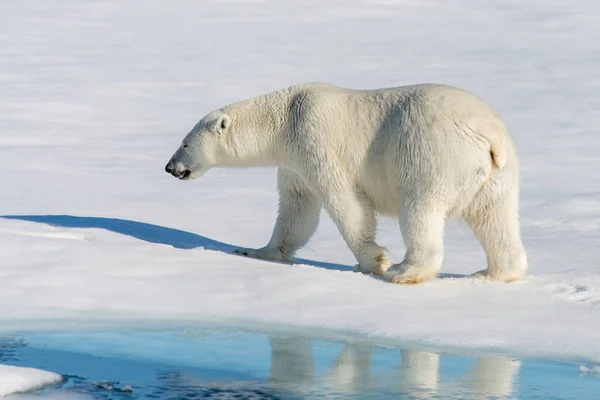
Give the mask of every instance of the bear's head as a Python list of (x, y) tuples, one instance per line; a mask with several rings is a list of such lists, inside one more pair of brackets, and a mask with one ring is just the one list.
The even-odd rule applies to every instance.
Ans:
[(231, 126), (231, 119), (224, 111), (215, 111), (202, 118), (190, 132), (186, 135), (181, 144), (165, 167), (166, 172), (181, 180), (187, 180), (197, 178), (201, 176), (209, 169), (213, 166), (217, 165), (227, 154), (227, 144), (225, 138)]

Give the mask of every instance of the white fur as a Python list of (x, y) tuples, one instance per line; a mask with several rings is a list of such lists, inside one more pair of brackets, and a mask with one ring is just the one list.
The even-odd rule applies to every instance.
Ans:
[[(505, 282), (522, 279), (527, 267), (526, 254), (521, 242), (518, 214), (519, 183), (517, 153), (505, 127), (493, 108), (472, 94), (449, 86), (426, 84), (367, 91), (352, 90), (319, 83), (311, 83), (291, 87), (229, 105), (206, 115), (187, 136), (168, 164), (167, 169), (175, 176), (186, 179), (198, 177), (210, 168), (217, 166), (278, 166), (279, 214), (270, 242), (262, 249), (239, 249), (239, 253), (262, 259), (293, 262), (293, 254), (307, 242), (317, 228), (320, 208), (324, 207), (337, 226), (358, 261), (356, 270), (366, 273), (383, 274), (394, 283), (415, 283), (427, 280), (439, 271), (443, 258), (443, 233), (446, 220), (456, 218), (466, 220), (487, 254), (488, 267), (473, 276)], [(390, 265), (383, 248), (376, 243), (376, 214), (397, 217), (406, 249), (404, 260), (400, 264)]]

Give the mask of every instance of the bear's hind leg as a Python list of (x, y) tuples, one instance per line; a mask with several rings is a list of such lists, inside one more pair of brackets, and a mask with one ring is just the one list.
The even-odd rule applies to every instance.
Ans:
[(277, 220), (270, 241), (265, 247), (258, 249), (242, 248), (236, 249), (235, 253), (253, 258), (294, 263), (294, 253), (300, 248), (306, 244), (317, 228), (321, 206), (321, 202), (295, 172), (279, 168), (278, 173), (279, 207)]
[(428, 200), (429, 196), (423, 196), (423, 199), (405, 196), (399, 209), (399, 223), (406, 250), (404, 259), (400, 264), (395, 264), (387, 270), (385, 277), (394, 283), (409, 284), (421, 283), (428, 280), (436, 274), (441, 266), (443, 258), (443, 235), (446, 217), (445, 210), (434, 205)]
[(486, 253), (488, 265), (487, 269), (474, 273), (472, 277), (504, 282), (510, 282), (520, 280), (524, 277), (527, 267), (527, 260), (525, 251), (521, 241), (518, 213), (518, 191), (510, 191), (501, 197), (474, 210), (470, 210), (464, 217)]

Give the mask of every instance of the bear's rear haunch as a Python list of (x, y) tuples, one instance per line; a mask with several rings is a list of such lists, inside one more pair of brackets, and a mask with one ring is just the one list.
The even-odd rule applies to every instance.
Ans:
[[(472, 275), (479, 278), (508, 282), (522, 279), (527, 269), (527, 257), (520, 238), (519, 209), (519, 168), (516, 150), (501, 119), (490, 106), (469, 92), (443, 85), (425, 84), (366, 91), (352, 90), (319, 83), (311, 83), (291, 87), (229, 105), (208, 114), (187, 134), (167, 165), (165, 171), (182, 180), (197, 178), (214, 166), (276, 166), (278, 170), (279, 207), (277, 220), (269, 243), (261, 249), (237, 249), (236, 253), (260, 259), (293, 262), (295, 252), (306, 244), (317, 228), (321, 207), (325, 208), (358, 261), (355, 271), (382, 275), (395, 283), (419, 283), (433, 277), (442, 266), (444, 225), (448, 218), (460, 218), (467, 222), (487, 254), (487, 268)], [(377, 213), (397, 217), (407, 253), (401, 263), (391, 265), (382, 247), (375, 242)]]

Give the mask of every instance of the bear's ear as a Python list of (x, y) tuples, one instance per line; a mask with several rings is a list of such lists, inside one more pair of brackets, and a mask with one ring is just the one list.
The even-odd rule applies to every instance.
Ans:
[(216, 132), (219, 134), (225, 133), (229, 128), (231, 123), (231, 119), (230, 118), (227, 114), (223, 114), (217, 119), (216, 126)]

